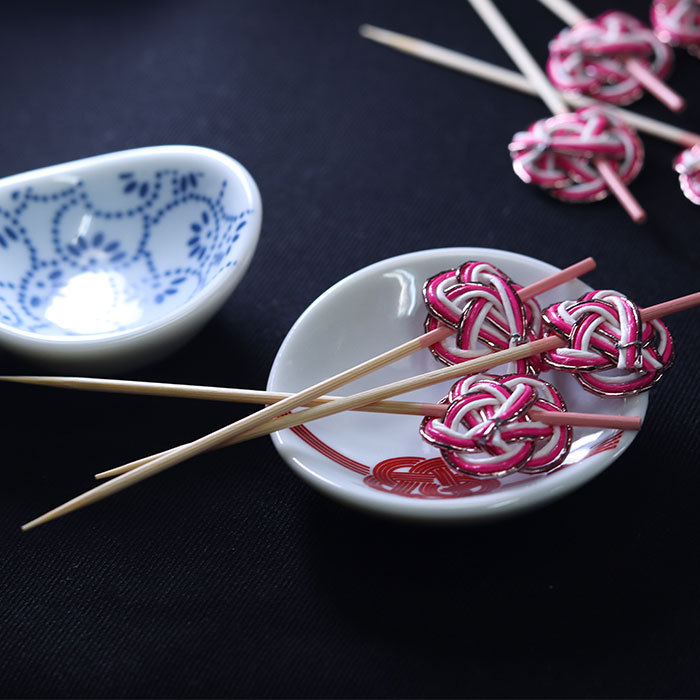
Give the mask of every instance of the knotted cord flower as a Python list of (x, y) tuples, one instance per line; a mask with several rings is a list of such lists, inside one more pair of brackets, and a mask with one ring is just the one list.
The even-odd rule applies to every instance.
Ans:
[(634, 131), (615, 116), (596, 107), (587, 107), (571, 113), (562, 114), (538, 121), (531, 125), (527, 131), (516, 133), (509, 147), (515, 172), (525, 182), (535, 184), (549, 191), (554, 197), (571, 202), (588, 202), (605, 198), (609, 193), (608, 186), (595, 165), (597, 158), (608, 161), (625, 184), (633, 180), (639, 172), (643, 163), (644, 153), (642, 144)]
[(561, 90), (569, 90), (588, 94), (600, 100), (621, 105), (628, 104), (642, 97), (643, 89), (638, 79), (630, 73), (626, 63), (633, 58), (661, 80), (670, 72), (673, 60), (672, 51), (647, 27), (633, 16), (617, 11), (609, 11), (596, 18), (586, 19), (559, 33), (550, 43), (550, 54), (547, 64), (547, 72), (553, 84)]
[(529, 418), (528, 411), (533, 408), (545, 411), (564, 412), (566, 407), (558, 391), (550, 384), (532, 376), (514, 374), (505, 376), (475, 375), (462, 379), (453, 386), (444, 402), (447, 408), (443, 418), (425, 418), (419, 428), (423, 438), (440, 449), (442, 457), (449, 466), (475, 477), (498, 477), (516, 471), (535, 473), (554, 468), (563, 462), (570, 448), (572, 430), (570, 426), (551, 426)]
[(657, 382), (673, 361), (673, 342), (669, 331), (661, 321), (642, 322), (638, 307), (625, 296), (610, 290), (591, 291), (574, 301), (564, 301), (546, 308), (543, 315), (547, 334), (557, 334), (568, 342), (566, 347), (551, 351), (543, 356), (544, 362), (552, 368), (573, 373), (584, 388), (600, 396), (619, 396), (635, 394), (647, 390)]
[(674, 168), (679, 174), (679, 179), (681, 188), (685, 196), (692, 202), (696, 204), (700, 204), (700, 143), (690, 148), (683, 151), (678, 155), (674, 161)]
[[(424, 285), (423, 294), (428, 311), (425, 327), (426, 331), (433, 330), (443, 323), (457, 330), (456, 335), (430, 347), (437, 359), (449, 365), (456, 364), (497, 351), (540, 338), (542, 333), (541, 312), (539, 305), (532, 299), (523, 303), (517, 293), (522, 287), (516, 284), (503, 272), (487, 262), (470, 261), (457, 268), (443, 272), (428, 279)], [(514, 371), (525, 374), (536, 374), (541, 370), (540, 358), (529, 358), (512, 364)]]
[(657, 36), (660, 40), (673, 46), (680, 46), (685, 48), (693, 54), (700, 57), (700, 0), (653, 0), (651, 7), (651, 21)]

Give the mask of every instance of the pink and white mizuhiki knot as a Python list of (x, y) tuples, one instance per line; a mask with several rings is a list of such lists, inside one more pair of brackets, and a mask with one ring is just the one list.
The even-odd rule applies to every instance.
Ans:
[(651, 7), (650, 16), (656, 35), (660, 40), (673, 46), (685, 47), (691, 53), (700, 57), (700, 0), (653, 0)]
[(700, 204), (700, 144), (696, 144), (690, 148), (683, 151), (678, 155), (674, 161), (674, 168), (679, 174), (679, 179), (681, 188), (685, 196), (692, 202), (696, 204)]
[(646, 68), (660, 79), (665, 78), (672, 67), (673, 55), (671, 49), (658, 38), (653, 31), (631, 15), (617, 11), (608, 11), (596, 18), (584, 20), (562, 31), (550, 42), (547, 72), (553, 84), (559, 89), (584, 93), (603, 101), (621, 105), (629, 104), (643, 96), (643, 86), (629, 71), (626, 64), (629, 59), (636, 59)]
[(631, 395), (650, 389), (672, 363), (674, 354), (672, 338), (666, 326), (660, 321), (642, 322), (639, 308), (624, 295), (610, 290), (591, 291), (574, 301), (564, 301), (546, 308), (543, 315), (547, 334), (556, 334), (567, 341), (567, 346), (547, 353), (543, 356), (544, 362), (552, 368), (573, 373), (584, 388), (600, 396), (618, 396)]
[(446, 410), (443, 418), (424, 418), (420, 428), (421, 436), (439, 449), (445, 462), (455, 469), (475, 477), (499, 477), (515, 471), (534, 473), (550, 470), (563, 462), (570, 449), (572, 431), (570, 426), (551, 426), (529, 418), (528, 411), (533, 408), (545, 411), (564, 412), (566, 408), (564, 401), (555, 387), (544, 381), (528, 375), (513, 374), (499, 377), (481, 374), (464, 378), (455, 384), (445, 400)]
[(634, 131), (615, 116), (597, 107), (586, 107), (575, 112), (558, 115), (535, 122), (525, 131), (516, 133), (509, 147), (515, 172), (525, 182), (535, 184), (547, 190), (554, 197), (571, 202), (586, 202), (599, 200), (608, 196), (609, 190), (606, 183), (595, 166), (595, 160), (602, 159), (608, 161), (625, 184), (633, 180), (641, 169), (644, 158), (644, 150), (641, 142)]
[[(448, 365), (456, 364), (540, 338), (542, 333), (541, 307), (533, 299), (523, 303), (517, 292), (521, 287), (513, 282), (506, 274), (492, 264), (478, 261), (468, 261), (459, 267), (443, 272), (428, 279), (423, 286), (423, 294), (428, 313), (425, 325), (426, 332), (435, 329), (442, 323), (456, 330), (456, 334), (430, 348), (436, 358)], [(538, 374), (541, 368), (540, 358), (529, 358), (510, 365), (509, 371), (531, 374)]]

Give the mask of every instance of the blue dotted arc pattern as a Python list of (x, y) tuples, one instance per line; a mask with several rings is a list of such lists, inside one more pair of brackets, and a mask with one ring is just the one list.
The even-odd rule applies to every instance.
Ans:
[(199, 170), (145, 169), (104, 172), (95, 178), (74, 176), (48, 177), (0, 195), (0, 323), (13, 328), (49, 336), (60, 336), (107, 333), (136, 328), (170, 313), (192, 299), (224, 271), (238, 263), (237, 248), (253, 210), (244, 207), (223, 178)]

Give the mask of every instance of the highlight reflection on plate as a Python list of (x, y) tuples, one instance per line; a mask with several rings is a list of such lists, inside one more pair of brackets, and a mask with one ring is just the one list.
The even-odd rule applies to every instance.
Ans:
[[(419, 520), (466, 521), (498, 518), (542, 505), (569, 492), (593, 478), (624, 452), (636, 436), (636, 432), (575, 428), (572, 448), (564, 464), (550, 472), (538, 475), (514, 474), (498, 479), (476, 479), (455, 472), (444, 464), (436, 449), (424, 442), (418, 432), (420, 417), (354, 412), (340, 413), (294, 429), (277, 432), (272, 437), (275, 447), (294, 472), (320, 491), (343, 502), (381, 514)], [(426, 314), (421, 291), (425, 278), (469, 260), (491, 261), (524, 287), (558, 270), (532, 258), (500, 250), (477, 248), (448, 248), (416, 252), (381, 261), (346, 277), (318, 298), (297, 320), (279, 349), (268, 380), (268, 390), (295, 392), (422, 334)], [(559, 389), (571, 411), (644, 416), (648, 401), (647, 394), (626, 398), (600, 398), (585, 392), (569, 374), (548, 371), (541, 376)], [(441, 366), (425, 349), (343, 387), (334, 394), (346, 395), (435, 369)], [(575, 280), (537, 297), (542, 307), (565, 298), (576, 298), (591, 288)], [(395, 397), (402, 400), (436, 402), (446, 394), (451, 381)]]

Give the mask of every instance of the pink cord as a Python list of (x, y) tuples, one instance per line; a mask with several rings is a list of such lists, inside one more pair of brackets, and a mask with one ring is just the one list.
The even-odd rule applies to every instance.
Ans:
[(681, 152), (674, 161), (674, 168), (679, 174), (679, 179), (681, 188), (684, 194), (689, 200), (695, 204), (700, 204), (700, 144), (697, 144), (692, 147)]
[(550, 43), (550, 54), (547, 66), (547, 72), (552, 83), (561, 90), (569, 90), (587, 94), (600, 100), (620, 105), (628, 104), (642, 97), (644, 84), (639, 71), (630, 71), (629, 61), (634, 59), (636, 68), (641, 68), (661, 80), (667, 76), (673, 64), (673, 53), (651, 30), (633, 16), (617, 11), (610, 11), (592, 19), (586, 19), (562, 31)]
[(636, 394), (650, 389), (661, 377), (673, 361), (673, 342), (667, 327), (659, 319), (643, 323), (639, 308), (625, 296), (610, 290), (600, 290), (587, 293), (575, 301), (563, 301), (545, 309), (543, 316), (547, 333), (557, 335), (567, 341), (567, 346), (546, 353), (542, 359), (552, 368), (573, 373), (584, 388), (600, 396), (622, 396)]
[(549, 470), (562, 463), (570, 449), (572, 430), (568, 425), (548, 425), (527, 416), (531, 408), (549, 412), (566, 412), (566, 407), (560, 394), (554, 386), (532, 376), (514, 374), (500, 377), (488, 375), (475, 375), (461, 379), (453, 386), (444, 402), (447, 406), (443, 418), (426, 417), (421, 424), (420, 432), (424, 439), (440, 449), (442, 458), (449, 466), (475, 477), (498, 477), (516, 471), (534, 473)]
[(597, 107), (586, 107), (575, 112), (558, 115), (535, 122), (527, 131), (516, 133), (509, 147), (515, 172), (523, 180), (548, 190), (552, 196), (570, 202), (589, 202), (605, 198), (610, 191), (606, 180), (595, 163), (602, 160), (610, 164), (620, 181), (625, 184), (633, 180), (641, 169), (644, 158), (644, 149), (635, 132), (615, 116)]
[[(431, 331), (444, 324), (457, 330), (457, 334), (431, 346), (431, 350), (437, 359), (449, 365), (456, 364), (522, 343), (536, 340), (541, 337), (542, 328), (540, 307), (533, 298), (523, 302), (518, 295), (519, 287), (505, 273), (489, 263), (470, 261), (457, 268), (443, 272), (428, 279), (422, 290), (428, 313), (425, 326), (426, 331)], [(526, 374), (538, 374), (541, 368), (540, 359), (536, 357), (518, 361), (510, 370)]]

